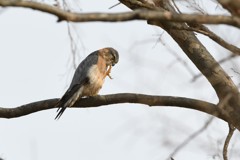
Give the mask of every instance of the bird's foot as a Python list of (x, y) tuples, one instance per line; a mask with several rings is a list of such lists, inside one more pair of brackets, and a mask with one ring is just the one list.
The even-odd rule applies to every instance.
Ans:
[(107, 76), (111, 79), (113, 79), (110, 74), (112, 67), (113, 66), (109, 66), (105, 74), (105, 78)]

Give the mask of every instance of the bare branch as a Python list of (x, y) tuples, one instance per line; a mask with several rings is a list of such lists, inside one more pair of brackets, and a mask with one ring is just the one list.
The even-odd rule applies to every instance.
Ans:
[[(223, 120), (226, 120), (224, 115), (223, 117), (223, 115), (219, 113), (218, 108), (216, 105), (211, 103), (199, 100), (181, 97), (163, 96), (146, 95), (142, 94), (126, 93), (122, 93), (118, 94), (115, 94), (98, 96), (86, 98), (84, 98), (78, 101), (73, 107), (82, 108), (95, 107), (99, 107), (105, 105), (115, 104), (122, 103), (133, 103), (144, 104), (150, 106), (173, 106), (187, 108), (196, 110), (204, 112), (218, 117)], [(0, 117), (3, 118), (14, 118), (23, 116), (36, 112), (40, 111), (54, 108), (59, 99), (49, 99), (47, 100), (39, 101), (24, 105), (14, 108), (0, 108)]]
[(224, 160), (228, 160), (228, 155), (227, 157), (229, 143), (236, 128), (230, 124), (229, 125), (229, 132), (226, 138), (223, 149), (223, 158)]
[(159, 20), (163, 21), (182, 22), (191, 22), (209, 24), (226, 24), (234, 26), (240, 29), (240, 18), (232, 16), (216, 15), (209, 15), (187, 14), (178, 14), (172, 13), (168, 11), (152, 10), (154, 11), (146, 10), (136, 10), (131, 12), (117, 13), (77, 13), (73, 12), (65, 11), (57, 7), (42, 3), (30, 1), (3, 0), (0, 0), (0, 6), (5, 7), (10, 7), (8, 6), (17, 7), (23, 7), (41, 11), (57, 16), (59, 20), (57, 21), (62, 21), (83, 22), (97, 21), (114, 22), (119, 21), (142, 20)]
[[(217, 62), (204, 45), (197, 38), (193, 32), (182, 30), (175, 30), (171, 28), (179, 28), (186, 27), (188, 26), (184, 23), (165, 22), (163, 23), (160, 21), (148, 21), (149, 24), (156, 25), (164, 29), (178, 44), (184, 52), (195, 65), (207, 79), (211, 84), (215, 91), (220, 101), (225, 98), (228, 94), (232, 94), (231, 100), (229, 100), (228, 107), (224, 107), (225, 112), (224, 113), (227, 118), (227, 121), (231, 123), (240, 130), (240, 115), (239, 117), (240, 110), (239, 106), (240, 102), (240, 94), (237, 87), (229, 76)], [(158, 8), (167, 10), (173, 13), (176, 13), (176, 11), (172, 5), (168, 0), (154, 0), (155, 8), (158, 9)], [(131, 4), (127, 7), (131, 8)]]
[(205, 26), (200, 24), (188, 24), (191, 26), (190, 30), (195, 31), (202, 34), (207, 36), (218, 44), (226, 49), (227, 49), (233, 53), (233, 54), (240, 55), (240, 48), (238, 48), (238, 47), (231, 44), (227, 42), (223, 39), (210, 30)]
[(221, 46), (230, 51), (234, 54), (239, 55), (240, 55), (240, 48), (238, 48), (238, 47), (231, 44), (227, 42), (223, 39), (210, 30), (205, 26), (201, 24), (193, 23), (188, 23), (189, 26), (176, 26), (175, 28), (171, 28), (173, 29), (180, 30), (193, 31), (204, 35), (207, 36)]
[[(209, 37), (211, 39), (223, 47), (227, 49), (235, 54), (240, 55), (240, 48), (238, 48), (238, 47), (231, 44), (230, 44), (220, 37), (210, 30), (205, 26), (201, 24), (195, 23), (189, 23), (187, 24), (191, 27), (184, 27), (183, 30), (185, 30), (194, 31)], [(182, 13), (181, 12), (175, 3), (175, 2), (176, 1), (172, 0), (172, 2), (174, 6), (178, 12), (178, 13)], [(200, 8), (200, 12), (202, 10), (199, 6), (200, 5), (197, 5), (195, 1), (191, 2), (188, 3), (194, 3), (193, 7), (194, 6), (198, 6), (197, 8)]]
[[(217, 62), (220, 64), (221, 64), (231, 59), (236, 57), (238, 55), (234, 54), (232, 54), (224, 58), (223, 58)], [(192, 78), (191, 82), (195, 82), (196, 80), (202, 76), (202, 74), (200, 73), (196, 75)]]
[(112, 6), (107, 9), (111, 9), (121, 4), (121, 2), (117, 2), (119, 3), (112, 5), (114, 6)]

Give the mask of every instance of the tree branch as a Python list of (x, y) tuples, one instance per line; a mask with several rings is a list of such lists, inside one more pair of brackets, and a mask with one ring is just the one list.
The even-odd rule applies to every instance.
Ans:
[(30, 1), (5, 0), (0, 0), (0, 6), (5, 7), (23, 7), (41, 11), (57, 16), (59, 20), (57, 21), (62, 21), (83, 22), (97, 21), (114, 22), (119, 21), (142, 20), (158, 20), (162, 21), (183, 22), (191, 22), (209, 24), (225, 24), (234, 26), (240, 29), (240, 18), (232, 16), (216, 15), (208, 15), (186, 14), (174, 14), (168, 11), (150, 10), (136, 10), (131, 12), (117, 13), (77, 13), (73, 12), (65, 11), (57, 7), (42, 3)]
[[(234, 54), (231, 54), (227, 56), (228, 57), (223, 58), (217, 62), (219, 63), (220, 64), (221, 64), (225, 62), (230, 60), (231, 59), (236, 57), (238, 55)], [(191, 82), (195, 82), (198, 78), (202, 76), (202, 74), (200, 73), (196, 75), (192, 78)]]
[[(238, 48), (238, 47), (227, 42), (223, 39), (210, 30), (205, 26), (204, 25), (195, 23), (196, 24), (190, 23), (187, 24), (190, 26), (173, 26), (172, 29), (180, 30), (193, 31), (204, 35), (207, 36), (221, 46), (230, 51), (234, 54), (236, 55), (240, 55), (240, 48)], [(173, 28), (174, 27), (176, 28)]]
[[(171, 106), (180, 107), (197, 110), (200, 111), (213, 115), (223, 120), (226, 120), (224, 116), (219, 112), (218, 107), (214, 104), (207, 102), (199, 100), (181, 97), (163, 96), (146, 95), (142, 94), (126, 93), (118, 93), (120, 94), (115, 94), (98, 96), (86, 98), (83, 98), (76, 103), (73, 107), (79, 108), (98, 107), (105, 105), (115, 104), (122, 103), (133, 103), (144, 104), (150, 106)], [(49, 109), (55, 108), (55, 106), (59, 99), (55, 98), (57, 99), (50, 99), (31, 103), (27, 104), (14, 108), (0, 108), (0, 117), (3, 118), (14, 118), (23, 116), (36, 112)]]
[(207, 36), (218, 44), (226, 49), (227, 49), (233, 53), (233, 54), (240, 55), (240, 48), (238, 48), (238, 47), (227, 42), (223, 39), (210, 30), (205, 26), (200, 24), (189, 24), (192, 28), (189, 29), (194, 29), (192, 30)]
[[(206, 27), (205, 25), (196, 23), (188, 23), (188, 26), (190, 27), (184, 28), (182, 29), (187, 30), (188, 30), (197, 32), (209, 37), (211, 39), (217, 43), (221, 46), (227, 49), (235, 54), (236, 54), (240, 55), (240, 48), (238, 48), (238, 47), (231, 44), (227, 42), (223, 39), (221, 38), (213, 32)], [(174, 0), (172, 0), (172, 2), (177, 11), (177, 13), (182, 14), (182, 13), (178, 7), (177, 5), (176, 5)]]
[(235, 130), (235, 127), (230, 124), (229, 125), (229, 132), (226, 138), (223, 149), (223, 158), (224, 160), (228, 160), (228, 155), (227, 157), (228, 151), (228, 147), (233, 134)]
[[(220, 102), (227, 96), (230, 94), (231, 98), (228, 103), (226, 108), (224, 106), (224, 113), (227, 118), (227, 121), (235, 126), (240, 131), (240, 115), (239, 117), (240, 109), (239, 105), (240, 103), (240, 94), (237, 87), (229, 76), (217, 62), (204, 45), (197, 38), (193, 32), (182, 30), (176, 30), (172, 28), (181, 28), (188, 26), (184, 23), (165, 22), (163, 24), (162, 21), (148, 21), (149, 24), (156, 25), (164, 29), (178, 44), (184, 52), (194, 64), (201, 72), (207, 79), (211, 84), (215, 91), (218, 97)], [(167, 10), (175, 14), (178, 14), (170, 2), (167, 0), (154, 0), (154, 5), (146, 9), (159, 10), (157, 9), (163, 10)], [(119, 0), (130, 8), (136, 8), (136, 4), (134, 0)]]

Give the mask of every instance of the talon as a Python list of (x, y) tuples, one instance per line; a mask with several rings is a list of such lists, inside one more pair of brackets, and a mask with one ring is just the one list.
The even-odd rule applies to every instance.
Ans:
[(111, 74), (106, 75), (111, 79), (114, 79), (109, 75)]
[(109, 66), (109, 67), (106, 72), (105, 74), (105, 78), (107, 76), (111, 79), (113, 79), (110, 74), (112, 67), (113, 66)]

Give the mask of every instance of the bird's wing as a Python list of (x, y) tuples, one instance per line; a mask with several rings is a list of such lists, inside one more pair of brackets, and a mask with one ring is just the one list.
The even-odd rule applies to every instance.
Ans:
[(87, 79), (83, 81), (82, 82), (81, 84), (77, 84), (70, 89), (72, 90), (67, 90), (67, 91), (64, 95), (59, 101), (56, 106), (57, 107), (58, 107), (57, 113), (58, 112), (56, 117), (55, 118), (55, 119), (59, 119), (67, 107), (72, 107), (79, 98), (80, 97), (82, 93), (81, 93), (84, 86), (84, 85), (88, 83), (88, 79)]
[(84, 88), (83, 88), (89, 81), (88, 72), (91, 67), (96, 64), (97, 64), (98, 58), (98, 51), (95, 51), (89, 55), (80, 63), (75, 72), (71, 83), (69, 88), (64, 95), (59, 101), (55, 107), (58, 107), (57, 113), (58, 111), (58, 113), (55, 119), (59, 119), (67, 107), (70, 107), (82, 96), (81, 93)]
[(69, 88), (71, 88), (77, 84), (78, 84), (84, 80), (88, 75), (89, 70), (93, 65), (97, 64), (98, 60), (98, 51), (96, 51), (94, 52), (89, 55), (80, 63), (75, 72), (71, 83)]

